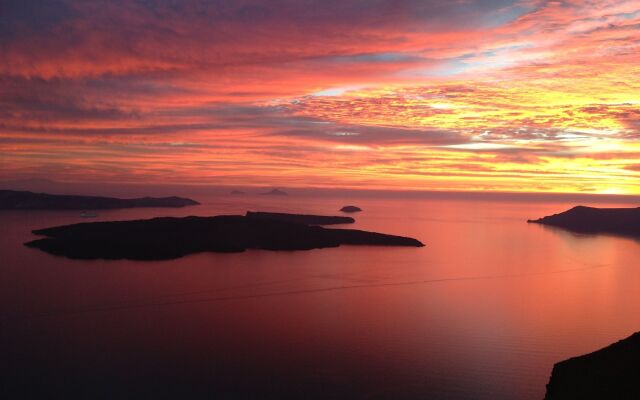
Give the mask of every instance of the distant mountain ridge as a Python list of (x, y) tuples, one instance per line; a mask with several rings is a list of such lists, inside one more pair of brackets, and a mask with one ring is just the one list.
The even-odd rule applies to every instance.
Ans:
[(31, 192), (27, 191), (0, 190), (0, 209), (9, 210), (86, 210), (134, 208), (157, 207), (164, 207), (175, 208), (201, 204), (194, 200), (175, 196), (158, 198), (151, 197), (135, 198), (127, 199), (96, 196), (64, 195)]

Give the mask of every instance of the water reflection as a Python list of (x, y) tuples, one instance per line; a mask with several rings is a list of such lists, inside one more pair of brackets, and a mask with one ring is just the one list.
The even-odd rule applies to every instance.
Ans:
[[(358, 199), (357, 204), (367, 211), (358, 214), (355, 227), (417, 237), (428, 245), (424, 248), (347, 247), (300, 252), (251, 251), (241, 254), (201, 254), (164, 262), (102, 261), (77, 261), (54, 257), (20, 245), (31, 238), (30, 229), (78, 221), (66, 213), (1, 213), (5, 231), (0, 240), (3, 263), (0, 269), (0, 347), (4, 378), (26, 392), (56, 390), (87, 397), (116, 397), (126, 392), (131, 396), (245, 398), (342, 398), (541, 399), (553, 362), (590, 351), (637, 331), (640, 326), (640, 272), (637, 268), (638, 241), (608, 236), (581, 236), (524, 221), (566, 209), (570, 204)], [(235, 203), (211, 199), (199, 208), (163, 211), (166, 215), (242, 213), (248, 209), (332, 214), (343, 205), (344, 199), (261, 199), (263, 205), (244, 198)], [(120, 210), (101, 213), (97, 220), (144, 218), (156, 215), (159, 210)]]

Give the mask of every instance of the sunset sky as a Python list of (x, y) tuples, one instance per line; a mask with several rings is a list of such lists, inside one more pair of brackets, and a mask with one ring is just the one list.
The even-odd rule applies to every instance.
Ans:
[(640, 2), (636, 0), (505, 1), (333, 0), (205, 1), (149, 0), (130, 1), (2, 0), (0, 4), (0, 180), (43, 178), (64, 182), (166, 183), (251, 186), (598, 193), (640, 195)]

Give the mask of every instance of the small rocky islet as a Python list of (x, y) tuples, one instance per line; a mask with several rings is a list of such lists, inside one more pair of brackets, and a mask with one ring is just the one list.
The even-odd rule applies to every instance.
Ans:
[(360, 207), (352, 205), (345, 205), (347, 206), (343, 206), (340, 210), (342, 212), (348, 213), (361, 212), (362, 210)]

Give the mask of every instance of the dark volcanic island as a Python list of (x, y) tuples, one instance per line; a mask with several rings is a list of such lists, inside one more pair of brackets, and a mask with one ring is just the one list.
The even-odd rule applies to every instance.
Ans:
[(254, 212), (248, 211), (246, 215), (248, 217), (255, 218), (276, 220), (288, 222), (300, 223), (310, 225), (323, 225), (342, 224), (355, 223), (354, 219), (350, 217), (340, 216), (323, 216), (317, 215), (295, 214), (283, 213), (261, 212)]
[[(143, 220), (85, 223), (61, 226), (32, 231), (45, 237), (24, 244), (27, 246), (37, 248), (49, 253), (77, 259), (123, 259), (150, 260), (171, 259), (199, 252), (239, 252), (249, 249), (280, 250), (306, 250), (344, 245), (365, 245), (422, 247), (422, 242), (412, 238), (351, 229), (330, 229), (284, 219), (280, 213), (274, 219), (263, 216), (256, 217), (252, 212), (245, 216), (234, 215), (207, 217), (190, 217), (178, 218), (166, 217)], [(306, 219), (321, 216), (297, 216)]]
[(175, 197), (170, 197), (156, 198), (150, 197), (126, 199), (92, 196), (64, 195), (58, 195), (42, 193), (37, 193), (25, 191), (0, 190), (0, 209), (19, 210), (71, 210), (76, 209), (81, 210), (92, 209), (90, 210), (154, 207), (164, 207), (175, 208), (199, 204), (198, 202), (187, 198)]
[(554, 366), (550, 381), (547, 386), (546, 400), (632, 399), (640, 399), (640, 370), (638, 366), (640, 359), (640, 331), (627, 338), (595, 352), (560, 362)]
[(640, 207), (636, 208), (597, 208), (581, 206), (577, 206), (567, 211), (535, 220), (526, 221), (530, 223), (536, 223), (564, 228), (579, 233), (609, 233), (634, 236), (640, 236)]

